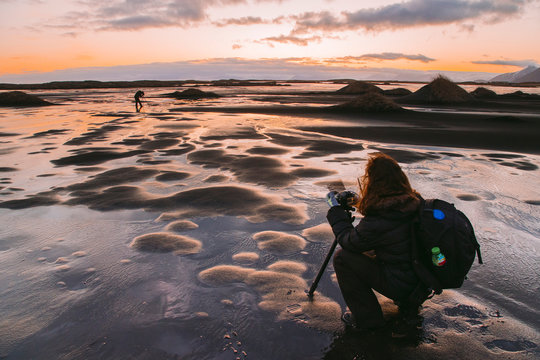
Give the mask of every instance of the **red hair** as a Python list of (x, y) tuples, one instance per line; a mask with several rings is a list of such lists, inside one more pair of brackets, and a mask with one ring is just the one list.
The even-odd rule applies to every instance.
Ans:
[(420, 195), (412, 188), (408, 179), (395, 159), (383, 153), (376, 153), (370, 154), (363, 177), (359, 179), (360, 193), (360, 200), (358, 206), (358, 211), (363, 215), (368, 214), (371, 210), (375, 209), (380, 202), (385, 199), (393, 196), (404, 195), (409, 195), (417, 199)]

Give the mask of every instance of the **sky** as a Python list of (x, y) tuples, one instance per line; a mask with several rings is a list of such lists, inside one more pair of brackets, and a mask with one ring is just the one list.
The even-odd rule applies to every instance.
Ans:
[(361, 80), (428, 80), (441, 73), (456, 81), (489, 79), (498, 74), (517, 71), (527, 66), (540, 64), (540, 0), (230, 0), (0, 0), (0, 82), (29, 83), (68, 80), (179, 80), (192, 79), (209, 80), (235, 78), (240, 79), (322, 79), (353, 78)]

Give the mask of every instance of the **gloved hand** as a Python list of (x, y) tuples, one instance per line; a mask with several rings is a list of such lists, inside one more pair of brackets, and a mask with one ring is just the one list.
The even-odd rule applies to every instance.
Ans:
[(330, 191), (326, 196), (326, 200), (329, 206), (331, 207), (336, 206), (340, 206), (340, 204), (337, 199), (336, 196), (338, 194), (337, 191)]
[(337, 201), (344, 209), (349, 210), (354, 210), (353, 206), (355, 206), (359, 202), (359, 198), (358, 194), (352, 191), (350, 191), (346, 190), (341, 192), (335, 196)]

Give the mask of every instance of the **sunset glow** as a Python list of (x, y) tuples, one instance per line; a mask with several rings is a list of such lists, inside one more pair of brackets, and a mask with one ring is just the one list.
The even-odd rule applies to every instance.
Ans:
[[(75, 75), (80, 68), (162, 63), (163, 70), (167, 63), (186, 62), (193, 64), (202, 59), (240, 59), (259, 67), (261, 60), (275, 60), (276, 71), (284, 63), (290, 63), (344, 69), (389, 68), (401, 70), (455, 72), (494, 73), (516, 71), (528, 65), (537, 65), (540, 60), (540, 48), (536, 45), (540, 27), (540, 1), (500, 0), (489, 2), (466, 0), (351, 1), (343, 0), (296, 1), (292, 0), (164, 0), (143, 2), (138, 0), (70, 1), (0, 0), (1, 53), (0, 58), (0, 82), (22, 81), (31, 82), (41, 79), (32, 75), (68, 69)], [(203, 76), (198, 69), (189, 67), (186, 71), (196, 78)], [(220, 77), (218, 69), (211, 76)], [(223, 69), (227, 68), (226, 61), (221, 61)], [(169, 77), (176, 78), (177, 73), (171, 72)]]

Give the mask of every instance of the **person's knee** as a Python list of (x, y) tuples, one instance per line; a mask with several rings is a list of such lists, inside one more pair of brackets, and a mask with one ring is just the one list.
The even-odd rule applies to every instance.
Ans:
[(346, 262), (344, 258), (344, 252), (342, 249), (338, 249), (334, 254), (333, 261), (334, 270), (338, 271), (338, 269), (341, 269), (345, 267), (346, 266)]

